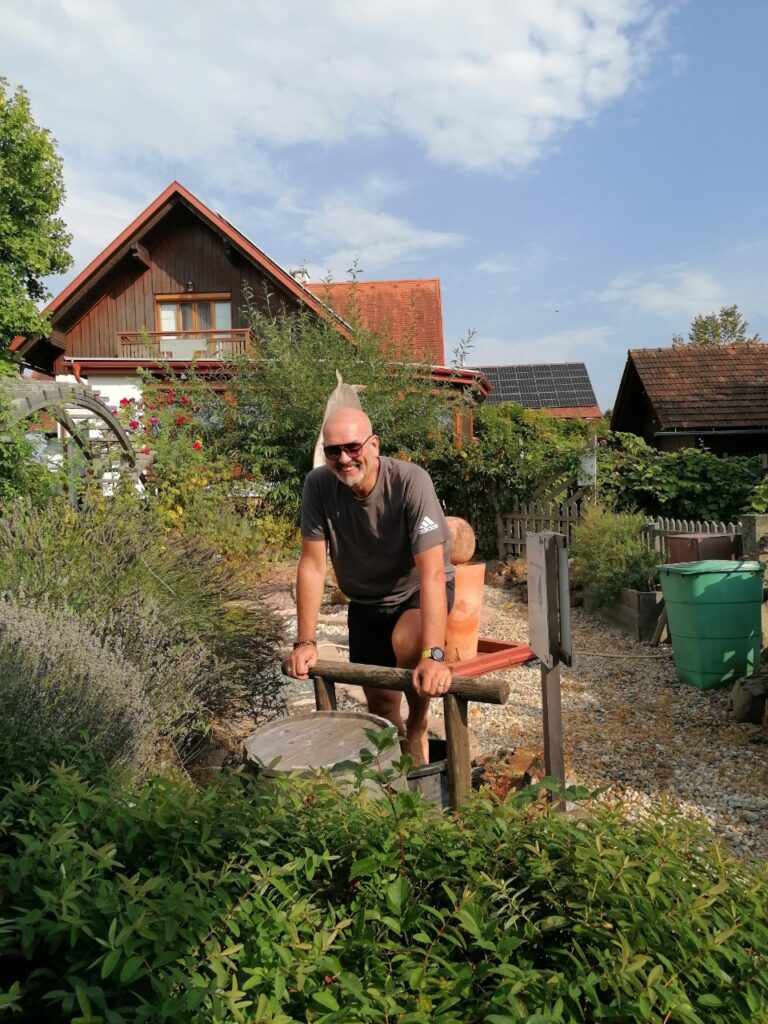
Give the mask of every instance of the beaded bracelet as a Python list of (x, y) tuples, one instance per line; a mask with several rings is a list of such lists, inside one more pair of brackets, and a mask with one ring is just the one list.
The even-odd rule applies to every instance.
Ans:
[(293, 651), (302, 646), (311, 645), (317, 648), (317, 642), (312, 639), (297, 639), (293, 644)]

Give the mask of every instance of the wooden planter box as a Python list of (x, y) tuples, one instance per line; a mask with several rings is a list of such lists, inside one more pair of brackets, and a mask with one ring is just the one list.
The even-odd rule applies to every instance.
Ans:
[(653, 636), (661, 610), (662, 594), (661, 590), (649, 592), (622, 588), (615, 599), (597, 610), (600, 617), (621, 629), (636, 641), (650, 641)]

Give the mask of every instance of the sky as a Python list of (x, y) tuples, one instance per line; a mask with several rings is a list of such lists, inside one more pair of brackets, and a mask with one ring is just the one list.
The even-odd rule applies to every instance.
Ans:
[(693, 317), (736, 302), (752, 328), (768, 341), (768, 72), (768, 0), (311, 0), (0, 0), (0, 75), (27, 90), (36, 122), (51, 130), (63, 159), (68, 198), (61, 212), (73, 236), (74, 269), (48, 282), (54, 295), (175, 178), (289, 271), (305, 265), (314, 279), (346, 280), (354, 266), (361, 280), (438, 278), (441, 282), (447, 363), (471, 334), (466, 365), (584, 361), (603, 411), (613, 405), (629, 348), (668, 346), (674, 332), (685, 334)]

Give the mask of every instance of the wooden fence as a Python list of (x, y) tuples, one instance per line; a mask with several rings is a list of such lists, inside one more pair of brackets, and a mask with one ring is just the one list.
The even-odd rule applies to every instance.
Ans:
[[(539, 501), (524, 503), (515, 501), (510, 512), (497, 516), (498, 557), (502, 560), (526, 557), (526, 533), (531, 532), (552, 531), (565, 535), (567, 548), (571, 546), (573, 530), (580, 518), (583, 499), (579, 496), (562, 503)], [(731, 523), (678, 519), (666, 517), (647, 517), (644, 536), (647, 546), (661, 555), (660, 561), (665, 561), (667, 556), (667, 536), (684, 533), (694, 533), (740, 535), (742, 531), (741, 523)]]
[(543, 501), (532, 501), (525, 504), (515, 500), (511, 511), (497, 516), (497, 536), (498, 556), (500, 560), (526, 557), (526, 533), (549, 531), (560, 533), (566, 537), (566, 546), (570, 547), (574, 526), (580, 521), (582, 497), (574, 497), (562, 503)]

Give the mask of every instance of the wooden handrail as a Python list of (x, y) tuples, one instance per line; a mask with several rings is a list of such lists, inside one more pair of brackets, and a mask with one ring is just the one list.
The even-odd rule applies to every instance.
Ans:
[[(447, 692), (442, 695), (446, 736), (448, 787), (451, 807), (457, 811), (466, 800), (471, 790), (471, 771), (469, 751), (468, 700), (492, 704), (505, 704), (509, 698), (509, 684), (503, 681), (454, 676)], [(318, 711), (336, 711), (336, 682), (414, 694), (411, 670), (333, 661), (320, 659), (308, 673), (314, 684), (315, 700)], [(283, 672), (287, 667), (287, 657), (283, 663)]]
[[(404, 692), (414, 692), (411, 670), (325, 660), (319, 660), (309, 672), (311, 678), (319, 676), (329, 682), (368, 686), (378, 689), (386, 689)], [(509, 698), (509, 685), (506, 681), (454, 676), (447, 693), (456, 696), (482, 703), (501, 705), (506, 704)]]

